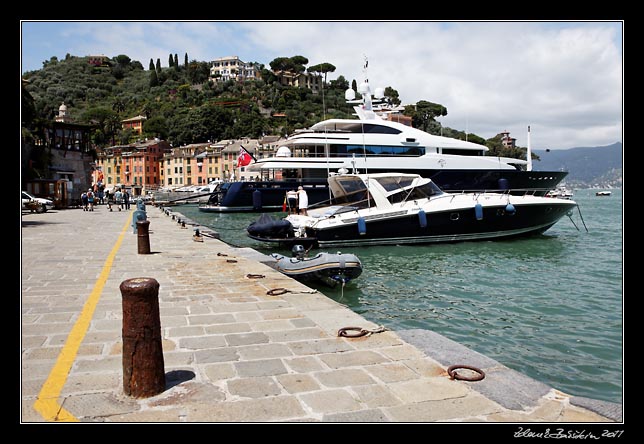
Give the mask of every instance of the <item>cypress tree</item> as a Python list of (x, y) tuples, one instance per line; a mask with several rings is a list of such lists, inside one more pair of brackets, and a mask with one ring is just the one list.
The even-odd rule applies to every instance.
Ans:
[(169, 54), (168, 65), (170, 67), (172, 67), (174, 62), (172, 54)]
[(150, 72), (150, 76), (149, 83), (150, 87), (153, 87), (158, 86), (159, 83), (157, 73), (156, 75), (156, 70), (152, 69)]
[(179, 68), (178, 59), (178, 57), (176, 53), (174, 55), (174, 66), (175, 68)]
[(161, 59), (157, 58), (156, 65), (156, 70), (159, 74), (161, 71), (161, 65), (160, 60)]
[(188, 55), (186, 51), (184, 59), (184, 66), (187, 67), (188, 65)]
[(149, 65), (149, 70), (151, 71), (155, 70), (155, 66), (154, 65), (153, 59), (151, 57)]

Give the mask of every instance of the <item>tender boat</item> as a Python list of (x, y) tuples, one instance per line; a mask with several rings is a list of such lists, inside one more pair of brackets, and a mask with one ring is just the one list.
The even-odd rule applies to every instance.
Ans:
[(565, 199), (572, 199), (574, 194), (572, 190), (568, 188), (564, 185), (560, 185), (555, 188), (556, 189), (551, 190), (546, 193), (546, 197), (553, 197)]
[(305, 250), (303, 245), (298, 244), (292, 248), (293, 258), (276, 253), (270, 254), (277, 262), (273, 265), (277, 270), (290, 277), (303, 281), (318, 281), (335, 288), (338, 284), (345, 285), (362, 274), (362, 266), (361, 262), (357, 256), (353, 254), (333, 253), (321, 252), (312, 257), (306, 257), (307, 250)]
[(445, 193), (432, 180), (416, 174), (388, 173), (373, 174), (341, 174), (328, 177), (332, 198), (325, 206), (309, 207), (307, 215), (290, 215), (273, 223), (265, 219), (263, 224), (253, 223), (247, 227), (248, 237), (265, 242), (277, 242), (286, 246), (301, 243), (321, 247), (410, 244), (499, 239), (543, 233), (578, 205), (571, 199), (548, 198), (527, 192), (518, 196), (509, 192)]
[(610, 191), (599, 191), (594, 194), (597, 196), (609, 196), (613, 193)]
[(486, 146), (458, 139), (434, 135), (396, 121), (395, 113), (378, 103), (381, 93), (371, 91), (367, 78), (360, 86), (361, 100), (353, 100), (354, 91), (350, 89), (344, 94), (348, 102), (357, 105), (353, 107), (358, 119), (328, 119), (317, 123), (308, 129), (298, 130), (289, 136), (274, 156), (257, 159), (239, 172), (240, 177), (247, 173), (260, 176), (260, 181), (242, 181), (223, 185), (200, 210), (205, 211), (265, 211), (281, 209), (286, 191), (303, 186), (309, 197), (309, 204), (314, 204), (330, 198), (326, 180), (329, 175), (343, 170), (361, 173), (399, 172), (417, 174), (430, 179), (442, 189), (449, 192), (530, 189), (541, 195), (556, 187), (568, 173), (561, 171), (532, 171), (532, 160), (489, 156), (485, 155), (489, 150)]

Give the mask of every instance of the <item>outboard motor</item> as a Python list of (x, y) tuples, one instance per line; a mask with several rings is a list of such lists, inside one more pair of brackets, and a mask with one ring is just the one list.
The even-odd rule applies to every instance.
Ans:
[(306, 252), (303, 245), (294, 245), (292, 249), (292, 256), (298, 259), (303, 259)]

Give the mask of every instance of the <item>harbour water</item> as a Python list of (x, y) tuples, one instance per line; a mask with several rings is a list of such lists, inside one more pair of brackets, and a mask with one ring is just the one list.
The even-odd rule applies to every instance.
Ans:
[[(346, 305), (367, 319), (393, 330), (420, 328), (435, 331), (522, 373), (571, 395), (621, 403), (623, 399), (623, 210), (622, 190), (614, 190), (610, 197), (597, 197), (594, 190), (576, 190), (574, 200), (579, 203), (581, 216), (576, 210), (571, 219), (565, 217), (543, 235), (524, 239), (417, 246), (362, 247), (350, 249), (362, 260), (364, 271), (359, 278), (345, 287), (333, 289), (317, 287), (327, 296)], [(222, 240), (232, 245), (251, 247), (263, 253), (277, 252), (288, 254), (286, 250), (252, 240), (245, 235), (245, 227), (260, 215), (247, 213), (221, 214), (200, 212), (196, 205), (181, 205), (175, 209), (187, 217), (220, 233)]]

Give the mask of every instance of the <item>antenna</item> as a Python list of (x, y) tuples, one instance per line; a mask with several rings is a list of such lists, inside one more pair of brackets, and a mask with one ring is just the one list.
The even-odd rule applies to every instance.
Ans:
[(530, 127), (528, 124), (527, 131), (527, 165), (526, 170), (528, 171), (532, 171), (532, 165), (531, 146), (530, 131)]

